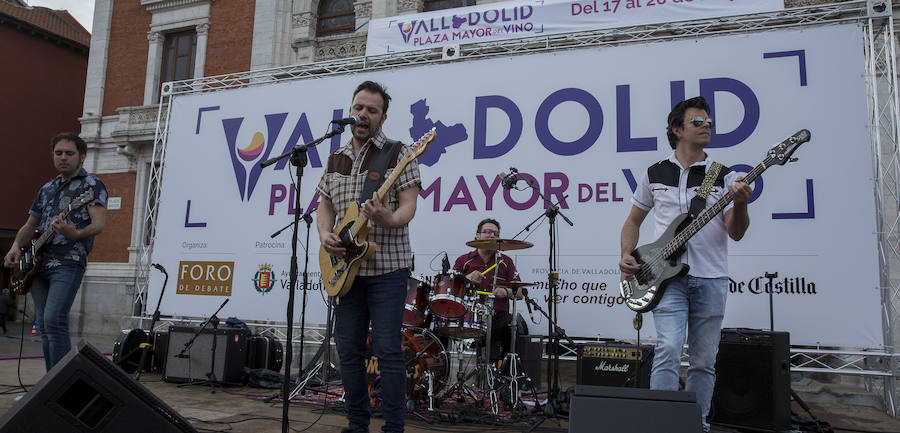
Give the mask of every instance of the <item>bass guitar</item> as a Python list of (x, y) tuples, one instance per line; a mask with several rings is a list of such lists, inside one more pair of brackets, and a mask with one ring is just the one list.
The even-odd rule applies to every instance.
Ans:
[[(688, 240), (700, 230), (728, 205), (733, 199), (732, 193), (728, 192), (714, 204), (701, 213), (696, 219), (691, 220), (690, 215), (686, 213), (676, 217), (659, 239), (652, 243), (641, 246), (633, 251), (632, 255), (640, 265), (640, 270), (628, 279), (623, 278), (620, 285), (620, 293), (626, 300), (626, 305), (635, 312), (642, 313), (652, 310), (659, 302), (669, 282), (688, 273), (689, 265), (678, 262)], [(783, 165), (792, 160), (791, 156), (800, 145), (810, 140), (811, 136), (810, 132), (804, 129), (770, 148), (765, 159), (743, 178), (743, 182), (750, 184), (769, 167), (775, 165)]]
[[(31, 282), (34, 276), (39, 270), (43, 261), (41, 255), (47, 242), (55, 233), (51, 227), (49, 227), (41, 233), (36, 230), (29, 246), (21, 248), (21, 255), (17, 265), (12, 271), (10, 278), (10, 287), (12, 291), (18, 294), (26, 294), (30, 289)], [(73, 212), (83, 207), (92, 203), (94, 199), (94, 193), (93, 189), (88, 189), (69, 204), (61, 214), (61, 218), (64, 220)]]
[[(341, 246), (346, 249), (346, 255), (342, 257), (332, 256), (321, 246), (319, 253), (319, 262), (323, 284), (329, 296), (344, 296), (350, 289), (362, 262), (372, 257), (375, 253), (376, 243), (365, 240), (371, 228), (368, 217), (360, 213), (359, 204), (354, 200), (345, 214), (342, 221), (331, 231), (341, 239)], [(434, 127), (411, 146), (405, 155), (400, 159), (390, 175), (376, 192), (378, 200), (383, 200), (392, 186), (409, 162), (415, 159), (426, 151), (429, 144), (436, 136), (436, 132)]]

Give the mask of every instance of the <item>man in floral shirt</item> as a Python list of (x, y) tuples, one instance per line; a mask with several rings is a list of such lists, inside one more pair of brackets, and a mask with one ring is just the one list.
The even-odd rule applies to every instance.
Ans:
[[(107, 189), (100, 179), (88, 173), (82, 168), (87, 149), (85, 142), (76, 134), (65, 133), (55, 136), (51, 141), (53, 163), (59, 175), (42, 186), (29, 211), (29, 218), (18, 231), (12, 247), (4, 259), (4, 265), (11, 268), (16, 267), (21, 256), (21, 248), (29, 245), (33, 233), (37, 230), (42, 232), (51, 227), (55, 233), (45, 245), (41, 255), (42, 265), (32, 281), (30, 291), (34, 300), (36, 313), (40, 327), (45, 364), (48, 371), (71, 349), (68, 315), (84, 274), (88, 255), (93, 245), (93, 238), (103, 230), (106, 214)], [(88, 189), (93, 189), (94, 199), (90, 205), (72, 211), (65, 220), (61, 217), (67, 206)]]

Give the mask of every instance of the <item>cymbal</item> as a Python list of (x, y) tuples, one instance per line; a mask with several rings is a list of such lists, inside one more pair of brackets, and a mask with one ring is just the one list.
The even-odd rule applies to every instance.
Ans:
[(511, 281), (498, 281), (497, 286), (501, 287), (505, 287), (517, 289), (521, 287), (524, 287), (536, 285), (537, 283), (533, 282)]
[(494, 239), (488, 239), (474, 240), (466, 242), (466, 245), (474, 248), (481, 249), (506, 251), (513, 250), (518, 250), (530, 248), (534, 245), (530, 242), (513, 239), (492, 238)]

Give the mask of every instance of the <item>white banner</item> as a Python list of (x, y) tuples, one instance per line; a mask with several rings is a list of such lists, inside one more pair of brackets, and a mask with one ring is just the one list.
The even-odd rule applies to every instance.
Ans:
[(431, 48), (452, 44), (472, 43), (629, 26), (710, 18), (783, 10), (783, 0), (584, 0), (514, 0), (453, 9), (375, 19), (369, 22), (366, 51), (368, 56)]
[[(268, 236), (291, 221), (293, 210), (292, 168), (284, 163), (260, 170), (259, 162), (322, 135), (330, 119), (344, 117), (355, 85), (368, 78), (384, 83), (393, 97), (385, 126), (386, 135), (409, 143), (434, 126), (438, 137), (419, 159), (423, 183), (417, 214), (410, 227), (415, 259), (414, 276), (430, 277), (438, 272), (443, 251), (453, 259), (467, 251), (478, 221), (488, 216), (501, 221), (503, 237), (512, 237), (545, 211), (535, 192), (502, 190), (497, 175), (512, 165), (535, 182), (575, 225), (557, 220), (560, 277), (559, 322), (574, 337), (635, 338), (631, 313), (617, 295), (620, 229), (630, 209), (631, 188), (647, 167), (672, 152), (665, 137), (666, 116), (674, 102), (699, 94), (711, 101), (717, 128), (708, 152), (712, 158), (744, 173), (764, 159), (767, 148), (802, 128), (811, 130), (812, 140), (798, 149), (796, 163), (769, 168), (753, 185), (750, 228), (742, 241), (729, 245), (731, 284), (725, 326), (769, 328), (768, 291), (773, 293), (775, 328), (790, 331), (793, 344), (877, 347), (882, 345), (871, 151), (867, 120), (862, 31), (855, 24), (579, 50), (401, 68), (177, 97), (173, 101), (153, 261), (163, 264), (173, 274), (161, 308), (164, 314), (207, 316), (227, 297), (232, 299), (221, 315), (250, 320), (285, 321), (291, 232)], [(535, 243), (533, 248), (512, 253), (523, 280), (541, 283), (529, 291), (540, 304), (547, 305), (548, 223), (544, 219), (517, 237)], [(347, 132), (341, 138), (310, 149), (300, 191), (301, 213), (317, 206), (314, 191), (330, 149), (349, 139)], [(318, 239), (314, 221), (309, 241), (312, 278), (306, 323), (324, 323), (324, 308), (317, 274)], [(149, 299), (156, 299), (163, 281), (153, 272)], [(643, 224), (640, 245), (652, 241), (652, 223)], [(642, 337), (654, 338), (652, 315), (647, 315)], [(546, 333), (545, 319), (531, 331)], [(305, 224), (301, 223), (300, 243), (306, 244)]]

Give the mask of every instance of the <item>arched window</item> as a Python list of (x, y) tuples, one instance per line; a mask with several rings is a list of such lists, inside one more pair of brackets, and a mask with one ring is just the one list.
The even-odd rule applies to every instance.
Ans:
[(315, 35), (324, 36), (352, 32), (355, 28), (355, 17), (354, 0), (320, 0), (318, 12), (317, 30)]
[(470, 6), (474, 6), (476, 4), (475, 0), (424, 0), (424, 12)]

